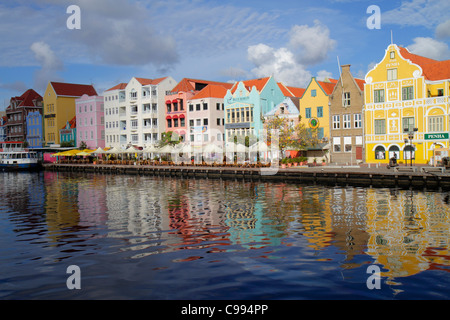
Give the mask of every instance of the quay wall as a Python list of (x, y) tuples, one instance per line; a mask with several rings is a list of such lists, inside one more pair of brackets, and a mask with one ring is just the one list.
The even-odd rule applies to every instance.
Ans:
[(241, 179), (255, 181), (266, 181), (289, 182), (303, 184), (320, 184), (332, 186), (347, 186), (370, 187), (428, 189), (443, 191), (450, 190), (450, 174), (444, 170), (440, 172), (435, 170), (421, 170), (417, 167), (415, 171), (406, 172), (383, 168), (327, 167), (314, 167), (278, 168), (270, 172), (264, 171), (265, 168), (221, 167), (191, 166), (114, 165), (88, 164), (53, 164), (44, 164), (44, 170), (63, 172), (85, 172), (109, 174), (130, 174), (184, 178)]

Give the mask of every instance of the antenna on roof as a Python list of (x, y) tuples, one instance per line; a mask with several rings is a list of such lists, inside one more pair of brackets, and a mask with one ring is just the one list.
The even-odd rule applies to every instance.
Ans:
[(340, 78), (341, 80), (341, 84), (343, 88), (343, 83), (341, 71), (341, 67), (338, 55), (337, 58), (338, 66)]

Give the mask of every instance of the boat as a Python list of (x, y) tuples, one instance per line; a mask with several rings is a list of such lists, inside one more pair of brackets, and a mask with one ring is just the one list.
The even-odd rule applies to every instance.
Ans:
[(23, 147), (22, 142), (7, 141), (9, 142), (0, 142), (0, 171), (4, 171), (37, 170), (41, 167), (41, 162), (38, 156), (37, 152), (24, 148)]

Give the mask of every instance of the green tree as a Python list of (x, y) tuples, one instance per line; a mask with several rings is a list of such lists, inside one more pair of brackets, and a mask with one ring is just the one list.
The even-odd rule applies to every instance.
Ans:
[(161, 138), (159, 145), (160, 148), (165, 146), (165, 145), (169, 144), (173, 146), (181, 142), (182, 141), (182, 137), (177, 134), (176, 132), (170, 131), (168, 132), (162, 133)]
[(275, 115), (267, 119), (267, 144), (270, 145), (272, 141), (276, 137), (273, 133), (274, 129), (278, 134), (278, 143), (280, 151), (283, 153), (288, 146), (292, 146), (295, 142), (295, 131), (293, 127), (289, 123), (289, 119)]

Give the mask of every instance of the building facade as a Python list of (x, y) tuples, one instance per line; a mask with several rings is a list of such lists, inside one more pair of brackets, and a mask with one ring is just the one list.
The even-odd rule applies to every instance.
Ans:
[(29, 112), (26, 118), (27, 128), (27, 136), (26, 140), (29, 148), (42, 148), (43, 132), (43, 120), (42, 113), (39, 111)]
[(103, 96), (89, 96), (85, 94), (76, 100), (76, 115), (77, 145), (79, 146), (83, 140), (88, 148), (90, 149), (105, 148), (105, 125), (104, 100)]
[(85, 94), (92, 96), (98, 95), (96, 91), (92, 85), (53, 82), (49, 82), (46, 89), (43, 99), (44, 107), (43, 113), (44, 119), (44, 133), (45, 145), (60, 144), (60, 129), (66, 126), (67, 122), (72, 120), (76, 116), (75, 105), (75, 100)]
[(6, 141), (7, 137), (7, 116), (0, 116), (0, 142)]
[(244, 137), (246, 136), (258, 138), (263, 128), (264, 115), (285, 99), (286, 96), (293, 96), (292, 92), (288, 91), (284, 86), (280, 85), (271, 77), (262, 78), (238, 82), (234, 84), (232, 88), (227, 91), (224, 100), (225, 133), (227, 141), (233, 141), (234, 137)]
[(28, 89), (25, 93), (18, 97), (12, 97), (9, 105), (6, 110), (8, 132), (7, 135), (7, 141), (26, 141), (27, 132), (26, 125), (26, 118), (29, 113), (37, 111), (42, 113), (42, 106), (43, 100), (41, 96), (36, 92), (32, 89)]
[(187, 117), (189, 132), (188, 141), (192, 144), (201, 146), (210, 143), (218, 142), (220, 145), (224, 140), (224, 97), (228, 89), (231, 85), (226, 86), (214, 84), (209, 84), (190, 99), (187, 102)]
[(61, 145), (72, 146), (74, 147), (77, 146), (77, 131), (76, 127), (77, 123), (76, 118), (75, 116), (71, 121), (67, 121), (66, 125), (62, 128), (59, 130), (60, 140)]
[(433, 162), (435, 148), (449, 150), (449, 130), (450, 60), (438, 61), (410, 53), (407, 49), (392, 44), (386, 49), (383, 59), (371, 70), (367, 73), (364, 93), (365, 99), (364, 121), (365, 131), (365, 158), (368, 163), (388, 163), (390, 158), (395, 156), (400, 163), (411, 164), (425, 164)]
[(168, 76), (163, 78), (154, 79), (140, 78), (134, 77), (127, 83), (121, 83), (109, 89), (104, 92), (105, 138), (105, 146), (126, 149), (127, 146), (134, 145), (144, 147), (149, 145), (158, 143), (161, 138), (161, 134), (165, 131), (165, 92), (173, 88), (176, 83), (172, 77)]
[(350, 71), (350, 65), (343, 65), (341, 68), (341, 75), (330, 97), (330, 139), (331, 143), (330, 156), (330, 162), (338, 164), (348, 164), (350, 165), (362, 162), (364, 154), (363, 147), (364, 132), (363, 123), (364, 87), (364, 80), (354, 78)]

